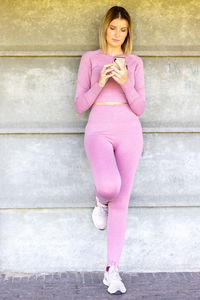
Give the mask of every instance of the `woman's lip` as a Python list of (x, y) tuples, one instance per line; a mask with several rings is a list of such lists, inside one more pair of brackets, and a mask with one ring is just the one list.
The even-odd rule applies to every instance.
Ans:
[(115, 41), (119, 41), (120, 40), (112, 39)]

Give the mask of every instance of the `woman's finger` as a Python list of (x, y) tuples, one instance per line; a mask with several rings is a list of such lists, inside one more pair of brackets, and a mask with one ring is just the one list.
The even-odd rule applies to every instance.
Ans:
[(115, 74), (111, 76), (116, 77), (120, 79), (122, 77), (120, 75), (115, 73)]
[(113, 67), (113, 70), (117, 72), (115, 73), (121, 74), (121, 70), (117, 69), (114, 65)]
[(107, 64), (103, 66), (103, 70), (104, 69), (110, 66), (113, 66), (113, 64)]
[(112, 77), (114, 75), (112, 73), (110, 74), (105, 75), (106, 78)]
[(104, 69), (103, 68), (103, 73), (104, 73), (108, 72), (112, 70), (112, 67), (108, 67)]
[(120, 72), (116, 72), (114, 69), (112, 72), (113, 76), (114, 75), (120, 78), (121, 78), (122, 74)]

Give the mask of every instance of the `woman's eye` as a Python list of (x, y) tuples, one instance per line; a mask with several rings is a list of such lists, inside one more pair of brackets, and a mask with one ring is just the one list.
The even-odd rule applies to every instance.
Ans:
[[(114, 30), (114, 28), (112, 27), (109, 28), (112, 30)], [(126, 32), (126, 28), (125, 30), (122, 30), (122, 32)]]

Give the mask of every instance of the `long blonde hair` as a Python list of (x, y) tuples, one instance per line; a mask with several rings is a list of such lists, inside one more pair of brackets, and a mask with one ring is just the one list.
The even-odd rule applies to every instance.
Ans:
[(116, 18), (126, 19), (128, 23), (128, 32), (124, 42), (121, 46), (122, 49), (124, 54), (128, 55), (132, 53), (132, 40), (133, 32), (132, 21), (130, 16), (126, 9), (120, 6), (112, 6), (107, 12), (102, 19), (99, 29), (99, 45), (101, 50), (106, 53), (107, 45), (106, 36), (106, 32), (109, 25), (112, 20)]

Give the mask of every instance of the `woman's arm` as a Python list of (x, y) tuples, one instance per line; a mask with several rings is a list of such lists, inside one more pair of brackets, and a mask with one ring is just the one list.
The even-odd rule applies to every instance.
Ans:
[(96, 82), (91, 86), (91, 81), (90, 83), (92, 69), (90, 59), (90, 52), (88, 51), (82, 55), (78, 71), (78, 76), (76, 89), (75, 100), (75, 108), (77, 113), (81, 114), (88, 110), (94, 102), (96, 98), (99, 94), (101, 91), (103, 87), (98, 84), (100, 83)]
[(124, 84), (120, 84), (122, 89), (123, 90), (125, 94), (131, 109), (137, 116), (139, 116), (144, 112), (146, 104), (145, 98), (145, 94), (144, 77), (143, 62), (142, 60), (139, 56), (138, 62), (135, 71), (135, 82), (133, 82), (129, 77), (128, 79)]

